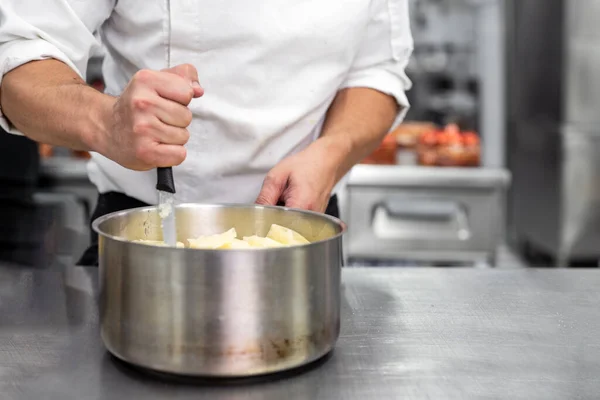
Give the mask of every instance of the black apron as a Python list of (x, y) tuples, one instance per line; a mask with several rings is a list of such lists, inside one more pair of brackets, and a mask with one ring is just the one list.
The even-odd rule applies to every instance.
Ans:
[[(99, 261), (98, 252), (98, 234), (91, 229), (91, 222), (100, 217), (111, 213), (133, 208), (150, 206), (148, 204), (118, 192), (107, 192), (99, 195), (97, 205), (90, 222), (91, 241), (91, 245), (84, 253), (77, 265), (84, 266), (98, 266)], [(329, 202), (325, 213), (334, 217), (339, 218), (339, 209), (337, 196), (333, 195)]]
[(0, 261), (31, 265), (42, 265), (41, 257), (44, 251), (44, 235), (51, 222), (51, 216), (48, 210), (43, 210), (34, 202), (34, 194), (38, 184), (40, 169), (40, 163), (37, 143), (23, 136), (13, 135), (0, 129)]

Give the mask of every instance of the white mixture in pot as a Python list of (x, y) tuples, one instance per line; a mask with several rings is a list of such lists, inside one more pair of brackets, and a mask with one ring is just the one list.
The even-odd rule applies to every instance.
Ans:
[[(273, 224), (265, 237), (255, 235), (251, 236), (246, 236), (239, 240), (235, 227), (221, 234), (201, 236), (200, 237), (187, 239), (187, 245), (181, 242), (177, 242), (177, 247), (181, 248), (210, 249), (240, 249), (263, 248), (271, 248), (300, 245), (310, 243), (307, 239), (297, 232), (291, 229), (275, 224)], [(167, 244), (162, 241), (148, 240), (139, 239), (134, 242), (150, 245), (167, 247)]]

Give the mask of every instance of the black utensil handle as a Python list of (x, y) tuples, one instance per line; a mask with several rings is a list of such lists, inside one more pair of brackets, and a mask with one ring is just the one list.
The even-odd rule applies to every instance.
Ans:
[(163, 167), (161, 168), (157, 168), (157, 180), (156, 189), (162, 191), (173, 193), (176, 193), (172, 169), (171, 167)]

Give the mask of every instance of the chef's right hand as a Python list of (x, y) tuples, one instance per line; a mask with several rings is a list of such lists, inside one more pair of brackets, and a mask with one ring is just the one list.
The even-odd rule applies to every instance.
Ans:
[(114, 103), (108, 117), (103, 143), (99, 144), (102, 154), (125, 167), (134, 170), (147, 170), (159, 167), (167, 167), (181, 164), (186, 157), (185, 145), (189, 139), (188, 127), (192, 120), (192, 113), (188, 107), (191, 100), (202, 96), (204, 92), (198, 81), (197, 69), (188, 63), (160, 71), (141, 70), (135, 74), (120, 97)]

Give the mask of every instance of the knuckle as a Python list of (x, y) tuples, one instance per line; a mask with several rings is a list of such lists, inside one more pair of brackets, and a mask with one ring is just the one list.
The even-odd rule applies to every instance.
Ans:
[(192, 122), (193, 118), (193, 114), (191, 110), (189, 108), (185, 108), (185, 110), (183, 116), (183, 121), (185, 124), (185, 126), (189, 126)]
[(179, 165), (183, 163), (186, 158), (187, 154), (185, 147), (181, 146), (176, 152), (174, 155), (174, 165)]
[(135, 122), (132, 128), (133, 133), (137, 135), (142, 136), (149, 134), (152, 128), (152, 124), (147, 121), (139, 121)]
[(183, 129), (182, 132), (181, 137), (182, 135), (182, 141), (184, 144), (188, 142), (190, 138), (190, 133), (187, 129)]
[(186, 82), (182, 81), (176, 87), (175, 85), (176, 94), (175, 100), (181, 105), (185, 107), (192, 101), (194, 93), (193, 88)]
[(132, 105), (135, 110), (142, 111), (146, 111), (152, 107), (154, 106), (153, 101), (147, 98), (141, 97), (135, 97), (133, 98), (132, 99)]
[(266, 174), (265, 181), (272, 182), (276, 180), (277, 179), (277, 175), (272, 172), (270, 172)]
[(188, 85), (187, 86), (186, 91), (185, 96), (186, 94), (186, 101), (188, 105), (192, 100), (194, 96), (194, 91), (192, 87)]
[(265, 179), (265, 183), (269, 185), (278, 186), (280, 186), (282, 184), (282, 180), (279, 175), (276, 174), (272, 172), (270, 172), (266, 175)]
[(192, 64), (188, 63), (182, 65), (182, 68), (186, 76), (194, 76), (196, 73), (196, 69)]
[(258, 204), (267, 204), (268, 202), (264, 194), (260, 193), (255, 202)]
[(152, 151), (149, 147), (144, 145), (140, 145), (135, 148), (135, 150), (134, 154), (137, 160), (138, 160), (145, 164), (152, 164), (152, 160), (153, 156)]
[(142, 83), (146, 83), (151, 81), (153, 77), (153, 71), (152, 71), (148, 69), (141, 69), (135, 73), (133, 77), (133, 81)]
[(299, 203), (292, 199), (285, 202), (285, 207), (293, 209), (301, 209), (301, 207), (299, 205)]

